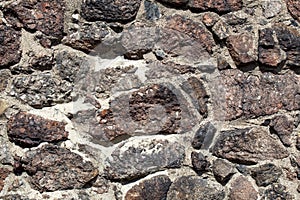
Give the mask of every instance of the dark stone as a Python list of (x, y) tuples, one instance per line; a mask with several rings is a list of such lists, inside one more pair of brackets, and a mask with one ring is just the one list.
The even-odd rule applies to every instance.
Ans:
[(201, 199), (210, 200), (223, 200), (225, 197), (225, 193), (222, 189), (221, 185), (217, 183), (209, 181), (210, 180), (203, 179), (197, 176), (184, 176), (177, 178), (173, 183), (170, 188), (166, 199), (179, 200)]
[(25, 196), (22, 196), (18, 194), (10, 194), (12, 195), (7, 195), (1, 196), (1, 199), (4, 200), (34, 200), (32, 199), (31, 199)]
[(194, 170), (199, 174), (201, 174), (208, 171), (210, 166), (210, 163), (204, 155), (200, 152), (192, 152), (191, 155), (192, 165)]
[(20, 42), (21, 44), (21, 32), (14, 29), (1, 23), (1, 20), (0, 23), (0, 69), (17, 63), (20, 61), (21, 57)]
[(176, 7), (183, 6), (187, 4), (189, 0), (157, 0), (163, 3), (165, 3)]
[(278, 183), (271, 185), (271, 188), (266, 190), (262, 198), (265, 199), (272, 199), (293, 200), (294, 198), (294, 196), (293, 196), (287, 191), (285, 186), (280, 184), (276, 184)]
[(282, 175), (282, 173), (281, 169), (277, 167), (273, 164), (264, 164), (259, 167), (251, 169), (251, 175), (254, 180), (255, 178), (256, 183), (258, 186), (262, 186), (264, 187), (276, 182), (277, 182), (278, 178)]
[(19, 23), (20, 23), (28, 30), (32, 31), (36, 31), (36, 30), (40, 31), (46, 35), (59, 40), (63, 38), (64, 24), (64, 15), (65, 5), (63, 1), (57, 0), (25, 0), (21, 2), (15, 2), (8, 5), (4, 12), (4, 16), (8, 15), (9, 19), (15, 18), (12, 22), (16, 27), (20, 26)]
[(6, 69), (2, 69), (4, 70), (0, 70), (0, 92), (2, 92), (6, 90), (9, 82), (12, 76), (10, 72), (10, 70)]
[(40, 192), (61, 190), (76, 189), (82, 188), (87, 186), (98, 174), (98, 170), (93, 166), (91, 162), (87, 161), (83, 161), (83, 158), (67, 149), (52, 145), (46, 145), (36, 150), (32, 150), (27, 152), (20, 162), (21, 162), (23, 170), (29, 174), (30, 178), (30, 182), (32, 187)]
[(9, 119), (7, 127), (9, 140), (22, 147), (30, 147), (37, 146), (43, 142), (51, 142), (53, 143), (65, 140), (68, 138), (68, 132), (65, 131), (65, 123), (46, 119), (36, 115), (30, 114), (24, 112), (20, 112)]
[(240, 176), (235, 179), (235, 180), (232, 181), (229, 195), (229, 199), (232, 200), (257, 200), (258, 196), (258, 193), (253, 186), (250, 181), (246, 178), (242, 176)]
[(262, 47), (259, 47), (259, 62), (265, 65), (273, 67), (276, 67), (284, 61), (285, 59), (284, 53), (278, 48), (266, 49)]
[(5, 180), (9, 175), (11, 171), (9, 169), (5, 168), (0, 168), (0, 192), (1, 192), (3, 188), (5, 183), (4, 182)]
[(219, 13), (225, 13), (235, 11), (242, 9), (243, 3), (243, 1), (241, 0), (216, 0), (212, 1), (200, 0), (190, 0), (188, 6), (189, 4), (189, 8), (194, 11), (208, 11), (210, 10)]
[[(151, 173), (170, 168), (176, 168), (180, 167), (182, 163), (185, 156), (185, 147), (176, 142), (170, 142), (166, 140), (142, 140), (140, 141), (135, 141), (131, 144), (123, 144), (119, 145), (117, 149), (113, 152), (111, 158), (107, 159), (106, 161), (108, 164), (105, 169), (105, 174), (108, 179), (126, 181), (135, 179), (143, 177)], [(120, 159), (125, 158), (127, 159)]]
[(224, 185), (229, 181), (235, 172), (234, 169), (235, 169), (233, 165), (227, 161), (220, 159), (218, 159), (213, 162), (213, 173), (217, 181)]
[(287, 4), (287, 7), (292, 16), (297, 20), (298, 20), (299, 23), (300, 21), (300, 2), (297, 0), (285, 0)]
[(171, 181), (168, 176), (162, 175), (158, 176), (151, 178), (143, 181), (137, 185), (135, 185), (127, 192), (125, 196), (125, 200), (151, 200), (159, 200), (166, 199), (167, 197), (167, 193), (171, 184)]
[(254, 127), (256, 128), (239, 129), (226, 131), (222, 131), (213, 148), (211, 149), (213, 154), (216, 156), (227, 159), (234, 162), (245, 164), (252, 164), (268, 159), (280, 159), (288, 157), (288, 153), (284, 146), (278, 141), (272, 137), (268, 132), (260, 128)]
[(206, 149), (209, 147), (216, 132), (217, 131), (213, 124), (211, 122), (207, 122), (207, 123), (201, 126), (197, 131), (194, 136), (192, 143), (193, 148), (197, 149), (201, 149), (202, 148)]
[(145, 16), (147, 20), (152, 20), (150, 21), (156, 20), (160, 18), (160, 13), (159, 8), (157, 4), (148, 0), (145, 0), (144, 2), (145, 12)]
[(290, 121), (287, 117), (283, 115), (280, 115), (273, 118), (270, 123), (270, 129), (271, 133), (275, 133), (280, 139), (285, 146), (291, 146), (292, 142), (291, 141), (291, 137), (293, 130), (294, 126), (293, 121)]
[(266, 29), (259, 30), (259, 46), (268, 47), (274, 47), (276, 43), (275, 44), (274, 34), (274, 30), (270, 28), (264, 28)]
[(141, 0), (121, 0), (117, 1), (107, 0), (87, 0), (82, 3), (81, 10), (81, 16), (88, 21), (109, 21), (126, 22), (134, 20), (140, 6)]

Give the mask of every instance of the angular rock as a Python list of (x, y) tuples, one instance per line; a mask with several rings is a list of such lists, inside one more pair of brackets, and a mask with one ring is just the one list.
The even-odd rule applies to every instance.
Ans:
[(297, 0), (285, 0), (287, 4), (287, 7), (289, 11), (294, 18), (300, 22), (300, 2)]
[(267, 1), (262, 1), (262, 5), (264, 13), (263, 13), (266, 18), (271, 18), (279, 14), (282, 9), (282, 2), (279, 0), (265, 0)]
[(20, 112), (9, 119), (7, 127), (9, 140), (22, 147), (30, 147), (37, 146), (43, 142), (53, 142), (53, 143), (65, 140), (68, 138), (68, 132), (65, 131), (65, 123), (46, 119), (35, 115), (24, 112)]
[(201, 126), (197, 131), (194, 136), (192, 143), (193, 148), (198, 149), (204, 148), (205, 149), (209, 147), (216, 132), (217, 131), (213, 124), (211, 122), (207, 122), (207, 123)]
[(191, 10), (194, 11), (208, 11), (210, 10), (219, 13), (225, 13), (235, 11), (242, 9), (243, 3), (243, 1), (241, 0), (216, 0), (212, 1), (200, 0), (190, 0), (188, 5)]
[(7, 84), (8, 86), (9, 80), (10, 80), (12, 75), (11, 74), (9, 70), (7, 69), (3, 69), (5, 70), (0, 70), (0, 92), (2, 92), (6, 90), (7, 88)]
[(7, 177), (9, 176), (10, 172), (10, 170), (5, 168), (0, 168), (0, 192), (1, 192), (4, 186), (4, 182)]
[(191, 155), (192, 165), (194, 170), (199, 174), (201, 174), (208, 171), (210, 166), (210, 162), (206, 159), (208, 158), (206, 157), (200, 152), (192, 152)]
[(63, 1), (57, 0), (23, 0), (25, 1), (11, 3), (6, 9), (3, 16), (7, 15), (10, 19), (14, 16), (13, 23), (16, 26), (21, 26), (17, 23), (21, 23), (27, 30), (34, 31), (38, 30), (45, 34), (45, 35), (50, 36), (56, 39), (62, 39), (63, 35), (64, 27), (64, 15), (65, 5)]
[(291, 137), (293, 130), (294, 126), (293, 121), (290, 121), (287, 117), (283, 115), (280, 115), (273, 118), (270, 123), (270, 131), (276, 134), (280, 139), (285, 146), (291, 146), (292, 142), (291, 141)]
[(145, 15), (146, 19), (151, 21), (159, 19), (161, 14), (160, 13), (159, 8), (157, 4), (148, 0), (146, 0), (145, 2), (144, 0)]
[(271, 188), (266, 190), (262, 198), (265, 199), (278, 199), (291, 200), (295, 199), (294, 196), (289, 193), (284, 185), (278, 184), (276, 183), (271, 186)]
[(10, 93), (11, 95), (16, 97), (26, 103), (36, 108), (40, 108), (42, 107), (54, 105), (58, 103), (68, 102), (71, 101), (70, 93), (72, 90), (72, 84), (62, 80), (58, 77), (54, 76), (49, 72), (43, 72), (43, 73), (28, 75), (23, 75), (16, 77), (12, 81), (12, 87)]
[(109, 21), (126, 22), (134, 20), (140, 6), (141, 0), (122, 0), (116, 1), (108, 0), (102, 1), (104, 0), (87, 0), (82, 3), (81, 9), (81, 13), (82, 17), (88, 21)]
[(176, 142), (171, 142), (167, 140), (162, 140), (155, 139), (151, 140), (132, 141), (134, 143), (121, 144), (112, 154), (111, 158), (106, 160), (107, 164), (105, 171), (106, 176), (110, 179), (115, 180), (130, 180), (142, 177), (154, 172), (169, 168), (175, 168), (180, 167), (185, 156), (185, 147)]
[(217, 183), (206, 180), (196, 176), (183, 176), (178, 178), (173, 182), (173, 183), (170, 188), (167, 196), (167, 200), (186, 200), (195, 199), (216, 200), (223, 200), (225, 196), (225, 192), (222, 189), (221, 185)]
[(224, 185), (228, 182), (235, 172), (234, 170), (234, 166), (230, 163), (226, 161), (221, 159), (218, 159), (213, 162), (213, 173), (217, 181)]
[(273, 29), (269, 28), (266, 28), (259, 31), (259, 46), (262, 46), (266, 48), (267, 47), (274, 47), (276, 43), (275, 41), (274, 34), (275, 33)]
[(258, 193), (253, 186), (250, 181), (246, 180), (248, 179), (242, 176), (240, 176), (234, 180), (231, 184), (231, 187), (229, 195), (229, 199), (232, 200), (257, 200), (258, 196)]
[(6, 165), (12, 165), (14, 161), (11, 150), (11, 148), (10, 144), (8, 140), (2, 137), (0, 137), (0, 147), (1, 145), (0, 152), (0, 163)]
[(257, 58), (256, 53), (257, 50), (255, 44), (254, 39), (251, 34), (245, 33), (241, 33), (243, 34), (235, 35), (231, 35), (227, 38), (226, 43), (230, 53), (233, 59), (237, 65), (246, 64), (256, 61)]
[(255, 179), (257, 185), (261, 187), (262, 186), (264, 187), (276, 182), (277, 182), (278, 178), (282, 175), (282, 173), (281, 169), (273, 164), (269, 163), (270, 164), (266, 164), (262, 165), (259, 167), (251, 169), (251, 175), (253, 179)]
[(0, 22), (0, 69), (17, 63), (20, 61), (21, 57), (20, 42), (21, 44), (21, 31), (18, 31), (12, 28), (1, 23), (1, 20)]
[(276, 67), (280, 64), (285, 60), (285, 55), (283, 51), (282, 51), (278, 48), (266, 49), (262, 47), (259, 47), (259, 62), (265, 65), (273, 67)]
[(205, 24), (205, 26), (210, 27), (212, 27), (216, 22), (220, 20), (220, 18), (216, 13), (210, 12), (208, 12), (204, 14), (202, 20), (203, 24)]
[(171, 5), (176, 7), (186, 5), (187, 4), (189, 0), (158, 0), (158, 1)]
[(29, 174), (31, 186), (40, 192), (61, 190), (76, 189), (83, 188), (95, 178), (98, 174), (98, 170), (88, 161), (84, 161), (82, 157), (74, 153), (67, 149), (52, 145), (48, 144), (36, 150), (32, 150), (27, 152), (24, 157), (20, 160), (23, 170)]
[(125, 200), (146, 200), (144, 199), (159, 200), (166, 199), (167, 195), (167, 193), (171, 184), (171, 181), (168, 176), (164, 175), (160, 175), (143, 181), (137, 185), (135, 185), (127, 192), (125, 196)]
[(222, 131), (213, 148), (212, 149), (212, 153), (216, 156), (227, 159), (234, 162), (245, 164), (252, 164), (268, 159), (280, 159), (288, 157), (288, 153), (284, 146), (278, 141), (272, 137), (268, 132), (260, 128), (255, 127), (253, 128), (239, 129), (226, 131)]

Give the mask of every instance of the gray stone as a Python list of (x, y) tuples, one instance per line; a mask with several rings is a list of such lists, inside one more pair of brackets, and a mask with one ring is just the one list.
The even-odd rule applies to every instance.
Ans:
[(211, 122), (207, 122), (198, 129), (194, 136), (192, 143), (193, 148), (197, 149), (201, 149), (202, 148), (207, 149), (210, 145), (215, 134), (217, 130)]
[(192, 165), (194, 170), (199, 174), (205, 173), (205, 172), (209, 171), (210, 165), (211, 165), (209, 161), (207, 160), (207, 156), (206, 158), (201, 152), (192, 152), (191, 155)]
[(235, 172), (234, 170), (234, 166), (230, 163), (226, 161), (221, 159), (218, 159), (213, 162), (213, 173), (217, 181), (224, 185), (228, 182)]
[(264, 186), (264, 187), (276, 182), (277, 182), (278, 178), (282, 175), (282, 173), (281, 169), (273, 164), (269, 163), (270, 164), (266, 164), (262, 165), (259, 167), (251, 169), (251, 175), (253, 179), (255, 179), (257, 185), (260, 186)]
[(270, 123), (270, 129), (271, 133), (275, 133), (280, 139), (285, 146), (291, 146), (292, 142), (291, 141), (291, 136), (293, 131), (294, 125), (293, 121), (290, 121), (287, 117), (283, 115), (280, 115), (273, 118)]
[(288, 192), (286, 186), (285, 186), (281, 184), (276, 184), (278, 183), (271, 185), (271, 188), (267, 189), (262, 197), (264, 199), (276, 199), (289, 200), (293, 200), (296, 198), (293, 195)]

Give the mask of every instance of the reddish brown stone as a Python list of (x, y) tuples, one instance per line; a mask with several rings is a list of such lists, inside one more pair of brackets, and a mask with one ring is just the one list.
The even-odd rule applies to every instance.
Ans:
[[(26, 29), (31, 30), (36, 30), (40, 31), (46, 35), (53, 37), (56, 39), (62, 39), (63, 35), (64, 27), (64, 1), (56, 0), (23, 0), (25, 1), (11, 3), (5, 10), (4, 14), (8, 19), (12, 19), (15, 26), (21, 26), (15, 22), (21, 23)], [(14, 15), (11, 14), (14, 13)]]
[(8, 176), (10, 172), (11, 171), (5, 168), (0, 168), (0, 192), (1, 192), (4, 186), (4, 182), (5, 180)]
[(182, 6), (187, 4), (189, 0), (157, 0), (159, 1), (170, 5), (177, 6)]
[(125, 196), (125, 200), (146, 200), (144, 199), (159, 200), (166, 199), (168, 190), (171, 184), (171, 180), (167, 176), (163, 175), (159, 176), (156, 176), (150, 179), (145, 180), (140, 183), (139, 184), (134, 186), (127, 192)]
[(179, 15), (174, 15), (167, 20), (166, 24), (166, 28), (174, 29), (175, 30), (186, 34), (189, 36), (194, 38), (204, 45), (207, 51), (211, 52), (213, 47), (215, 46), (215, 42), (212, 35), (206, 28), (202, 23), (195, 22), (192, 20)]
[(298, 0), (286, 0), (287, 6), (288, 9), (291, 14), (294, 18), (300, 22), (300, 1)]
[(259, 49), (259, 59), (260, 63), (261, 63), (268, 66), (275, 67), (277, 66), (284, 61), (284, 55), (282, 51), (278, 48), (269, 49), (265, 49), (261, 47)]
[(272, 132), (273, 132), (278, 135), (278, 136), (284, 145), (289, 146), (291, 146), (292, 142), (291, 141), (291, 136), (293, 131), (294, 125), (293, 121), (288, 120), (288, 119), (286, 116), (282, 115), (274, 117), (271, 121), (270, 126), (271, 133)]
[(200, 152), (192, 152), (191, 155), (192, 164), (193, 168), (197, 173), (201, 174), (205, 172), (209, 171), (210, 163), (207, 159), (207, 157), (206, 157)]
[(237, 178), (232, 182), (230, 191), (229, 198), (231, 200), (256, 200), (258, 197), (258, 193), (253, 186), (250, 181), (248, 181), (245, 177), (241, 176), (240, 176)]
[(218, 159), (213, 162), (213, 173), (217, 181), (224, 185), (228, 182), (235, 172), (234, 169), (234, 164), (233, 166), (230, 162), (220, 159)]
[(1, 20), (0, 22), (0, 68), (15, 64), (19, 62), (21, 57), (21, 53), (20, 46), (21, 41), (20, 36), (21, 38), (21, 32), (14, 29), (1, 23)]
[(56, 142), (66, 140), (68, 136), (68, 132), (65, 131), (65, 123), (46, 119), (39, 116), (34, 115), (23, 112), (21, 112), (11, 117), (8, 123), (8, 136), (11, 141), (23, 147), (30, 147), (37, 146), (43, 142)]
[(214, 11), (218, 13), (225, 13), (235, 11), (242, 9), (243, 4), (242, 0), (208, 0), (210, 1), (204, 0), (190, 0), (189, 5), (189, 6), (191, 10), (200, 11), (206, 11), (210, 10)]
[(239, 35), (232, 35), (227, 38), (227, 42), (226, 43), (230, 53), (233, 59), (237, 65), (250, 63), (255, 61), (256, 59), (256, 51), (255, 43), (253, 38), (250, 34), (246, 33), (243, 33)]
[(210, 12), (206, 13), (203, 15), (202, 21), (206, 26), (211, 27), (219, 20), (219, 17), (216, 13)]

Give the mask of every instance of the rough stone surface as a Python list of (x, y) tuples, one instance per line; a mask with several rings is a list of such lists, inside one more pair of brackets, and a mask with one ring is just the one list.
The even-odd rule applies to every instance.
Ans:
[(8, 123), (8, 136), (11, 141), (23, 147), (30, 147), (37, 146), (43, 142), (56, 142), (66, 140), (68, 136), (68, 132), (65, 131), (65, 123), (61, 122), (50, 120), (34, 115), (23, 112), (21, 112), (11, 117)]
[(90, 0), (88, 0), (83, 2), (81, 9), (81, 14), (86, 20), (91, 21), (97, 21), (101, 20), (106, 21), (114, 21), (125, 22), (132, 21), (135, 17), (137, 13), (140, 6), (141, 0), (122, 0), (118, 1), (106, 0), (104, 2), (99, 0), (94, 1)]
[(257, 185), (260, 186), (266, 186), (271, 184), (277, 182), (278, 178), (282, 175), (282, 171), (277, 167), (273, 164), (265, 164), (261, 166), (253, 169), (251, 171), (251, 175), (255, 180)]
[(270, 159), (280, 159), (284, 158), (288, 156), (288, 152), (280, 142), (275, 139), (266, 131), (260, 128), (254, 128), (240, 129), (225, 131), (223, 131), (212, 149), (213, 154), (219, 157), (227, 159), (234, 162), (249, 164), (257, 163), (259, 161)]
[(226, 161), (221, 159), (218, 159), (213, 162), (213, 172), (216, 179), (216, 180), (222, 184), (226, 184), (228, 182), (235, 172), (234, 171), (234, 166), (230, 163)]
[(40, 192), (61, 190), (65, 190), (77, 188), (83, 188), (92, 180), (98, 175), (98, 170), (93, 166), (91, 162), (87, 161), (83, 161), (83, 158), (77, 154), (74, 153), (69, 150), (52, 145), (46, 145), (41, 148), (27, 152), (25, 156), (19, 161), (21, 164), (24, 171), (30, 175), (30, 182), (32, 186)]
[(285, 59), (285, 55), (284, 54), (279, 48), (269, 49), (265, 49), (261, 47), (259, 49), (259, 61), (263, 64), (267, 65), (268, 66), (275, 67), (282, 63)]
[(291, 135), (293, 131), (294, 126), (293, 121), (290, 121), (287, 117), (283, 115), (280, 115), (273, 118), (270, 123), (270, 131), (274, 133), (279, 137), (283, 144), (287, 146), (291, 146), (292, 142), (291, 141)]
[(7, 177), (9, 176), (10, 172), (11, 171), (5, 168), (0, 168), (0, 192), (1, 192), (4, 186), (4, 182)]
[(0, 92), (1, 92), (5, 91), (11, 78), (11, 74), (9, 70), (5, 69), (4, 70), (0, 70)]
[(245, 177), (241, 176), (240, 176), (234, 180), (231, 184), (231, 187), (229, 197), (230, 200), (256, 200), (258, 197), (258, 193), (253, 186), (250, 181), (248, 181)]
[(300, 2), (296, 0), (285, 0), (287, 4), (287, 7), (289, 11), (294, 18), (300, 22)]
[(199, 174), (201, 174), (205, 172), (209, 171), (209, 168), (211, 164), (210, 163), (207, 159), (207, 157), (206, 157), (200, 152), (192, 152), (191, 155), (192, 165), (194, 170)]
[(235, 11), (242, 9), (243, 3), (241, 0), (224, 0), (209, 1), (201, 0), (190, 0), (189, 5), (190, 9), (198, 11), (206, 11), (210, 10), (214, 11), (218, 13), (223, 13)]
[(290, 200), (294, 199), (294, 196), (287, 192), (285, 186), (281, 184), (273, 184), (270, 189), (268, 189), (266, 190), (264, 196), (263, 194), (263, 198), (268, 199), (281, 199)]
[(137, 185), (133, 186), (126, 194), (125, 196), (125, 200), (143, 200), (148, 199), (159, 200), (166, 199), (167, 195), (167, 193), (171, 184), (171, 180), (167, 176), (163, 175), (159, 175), (161, 176), (156, 176), (152, 178), (143, 181)]
[(225, 194), (220, 185), (216, 183), (213, 183), (207, 180), (194, 176), (184, 176), (176, 179), (171, 186), (168, 193), (167, 200), (180, 200), (197, 199), (218, 200), (222, 200), (225, 196)]
[[(119, 146), (112, 154), (112, 158), (107, 160), (108, 164), (106, 167), (106, 175), (109, 179), (118, 180), (128, 180), (133, 179), (144, 176), (148, 174), (168, 168), (175, 168), (180, 167), (185, 156), (184, 147), (176, 142), (170, 142), (166, 140), (152, 140), (148, 141), (144, 141), (136, 142), (132, 145), (124, 144)], [(125, 158), (127, 159), (120, 159)]]
[(213, 125), (212, 123), (208, 122), (207, 123), (201, 126), (197, 131), (194, 136), (192, 143), (193, 148), (197, 149), (204, 148), (208, 148), (211, 142), (211, 139), (209, 138), (213, 138), (217, 130), (216, 129)]

